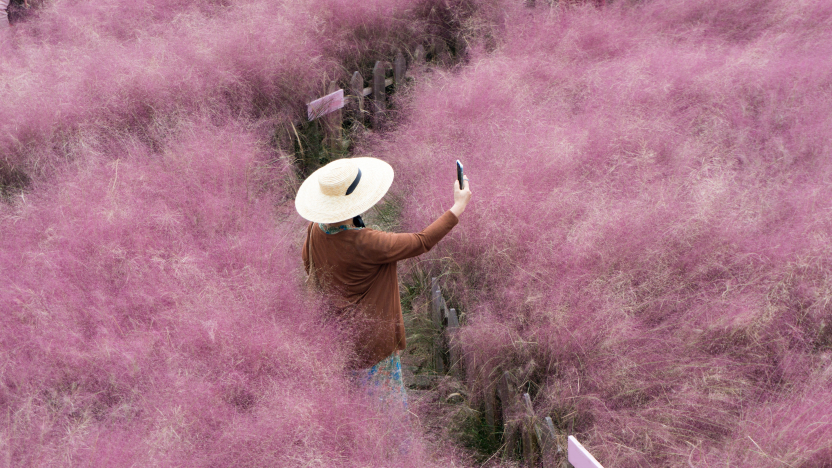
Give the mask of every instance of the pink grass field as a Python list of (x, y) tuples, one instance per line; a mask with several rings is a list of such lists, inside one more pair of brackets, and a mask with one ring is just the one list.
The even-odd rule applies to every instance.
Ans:
[(427, 450), (417, 430), (390, 421), (395, 417), (352, 391), (343, 377), (345, 357), (339, 332), (325, 320), (317, 300), (305, 293), (300, 261), (301, 234), (306, 223), (296, 215), (291, 197), (297, 182), (292, 157), (273, 144), (277, 128), (304, 114), (307, 100), (375, 47), (387, 50), (410, 31), (416, 38), (429, 24), (410, 10), (430, 7), (431, 2), (370, 1), (357, 8), (351, 2), (191, 1), (57, 1), (40, 3), (0, 41), (0, 323), (0, 467), (235, 466), (452, 466), (458, 463), (453, 449)]
[(462, 159), (475, 196), (459, 227), (419, 266), (436, 272), (450, 267), (446, 286), (468, 321), (460, 336), (468, 377), (478, 391), (495, 380), (497, 367), (511, 371), (520, 387), (531, 393), (537, 414), (552, 416), (559, 429), (573, 432), (605, 467), (832, 467), (832, 289), (830, 231), (832, 224), (832, 4), (824, 1), (668, 0), (595, 6), (569, 5), (506, 8), (501, 39), (493, 52), (475, 48), (468, 66), (448, 73), (438, 72), (412, 90), (400, 129), (367, 146), (364, 152), (387, 159), (400, 174), (394, 187), (404, 204), (405, 229), (421, 229), (447, 202), (440, 187), (452, 176), (454, 159)]
[(540, 415), (551, 415), (560, 430), (573, 432), (605, 467), (832, 467), (832, 281), (830, 255), (832, 148), (832, 3), (819, 0), (660, 0), (595, 6), (573, 2), (524, 8), (520, 1), (170, 0), (33, 2), (36, 10), (15, 24), (0, 43), (0, 306), (0, 467), (467, 466), (454, 444), (427, 444), (416, 424), (407, 428), (351, 390), (344, 378), (342, 338), (304, 287), (299, 254), (304, 223), (295, 213), (292, 198), (297, 182), (292, 157), (274, 143), (276, 130), (299, 118), (331, 78), (345, 80), (354, 68), (436, 32), (436, 11), (476, 10), (464, 23), (473, 46), (464, 66), (422, 74), (397, 102), (402, 121), (395, 130), (370, 136), (355, 153), (387, 159), (398, 172), (391, 195), (401, 201), (403, 226), (419, 231), (449, 206), (454, 159), (461, 159), (472, 182), (474, 200), (451, 235), (414, 268), (447, 269), (446, 286), (467, 322), (460, 336), (469, 380), (479, 393), (498, 368), (510, 369)]

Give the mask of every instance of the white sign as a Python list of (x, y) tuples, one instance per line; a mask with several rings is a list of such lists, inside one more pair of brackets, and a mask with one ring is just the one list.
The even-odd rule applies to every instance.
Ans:
[(569, 462), (576, 468), (604, 468), (571, 434), (568, 438), (568, 449), (567, 453)]
[(340, 89), (328, 95), (313, 101), (308, 104), (308, 120), (310, 121), (337, 110), (344, 107), (344, 93), (343, 89)]

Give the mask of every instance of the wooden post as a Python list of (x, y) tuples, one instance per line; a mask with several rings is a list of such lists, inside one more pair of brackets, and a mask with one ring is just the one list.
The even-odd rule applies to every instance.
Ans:
[(523, 419), (522, 430), (523, 456), (524, 461), (527, 466), (534, 466), (537, 456), (537, 448), (535, 428), (535, 417), (529, 394), (524, 392), (523, 397), (525, 415)]
[(394, 62), (394, 81), (396, 88), (397, 93), (399, 88), (404, 85), (407, 66), (405, 58), (401, 51), (398, 51)]
[(503, 438), (505, 447), (503, 454), (503, 459), (506, 460), (512, 458), (516, 449), (518, 440), (518, 432), (517, 421), (510, 420), (504, 424), (504, 429)]
[(386, 106), (385, 81), (386, 67), (382, 61), (377, 61), (373, 70), (373, 78), (372, 95), (374, 104), (373, 115), (373, 121), (374, 127), (378, 127), (380, 125)]
[(436, 372), (441, 373), (445, 372), (442, 341), (443, 336), (442, 331), (443, 326), (442, 321), (442, 306), (443, 301), (440, 288), (438, 282), (438, 278), (433, 277), (431, 283), (431, 319), (437, 329), (441, 333), (434, 343), (434, 361)]
[(529, 428), (527, 423), (524, 420), (523, 428), (521, 436), (522, 441), (522, 445), (523, 459), (525, 464), (530, 467), (534, 466), (534, 462), (536, 461), (536, 454), (534, 447), (532, 433)]
[(561, 450), (559, 446), (557, 446), (557, 435), (555, 428), (553, 424), (553, 421), (551, 417), (547, 416), (545, 419), (545, 429), (544, 433), (546, 433), (549, 439), (557, 447), (557, 451), (560, 452)]
[(359, 71), (355, 71), (350, 82), (350, 90), (355, 103), (351, 106), (355, 116), (355, 120), (363, 125), (364, 123), (364, 96), (363, 92), (364, 88), (363, 84), (364, 80)]
[(488, 437), (490, 441), (494, 441), (497, 424), (496, 411), (496, 385), (491, 384), (486, 386), (484, 399), (485, 409), (485, 419), (489, 429)]
[(458, 316), (455, 309), (451, 308), (448, 313), (448, 327), (454, 329), (458, 329), (459, 325)]
[(502, 414), (504, 423), (509, 420), (509, 409), (513, 402), (511, 397), (510, 384), (509, 382), (510, 378), (509, 374), (506, 370), (498, 381), (497, 390), (497, 394), (501, 401), (502, 407)]
[(542, 447), (541, 452), (542, 456), (543, 468), (555, 468), (556, 466), (555, 458), (557, 453), (561, 453), (562, 451), (557, 442), (557, 435), (553, 423), (552, 418), (547, 416), (541, 429), (542, 435), (542, 439), (541, 443)]
[(532, 406), (530, 397), (529, 393), (524, 393), (522, 397), (527, 414), (532, 416), (534, 415), (533, 406)]
[(459, 330), (459, 323), (457, 314), (455, 309), (451, 308), (448, 313), (447, 320), (447, 327), (446, 332), (449, 350), (449, 366), (452, 374), (461, 379), (463, 375), (462, 360), (459, 346), (456, 340), (456, 337)]
[(424, 46), (420, 43), (415, 50), (414, 53), (414, 62), (418, 64), (419, 64), (423, 63), (426, 59), (426, 52)]
[(512, 419), (512, 407), (514, 403), (512, 396), (509, 373), (505, 370), (498, 382), (497, 389), (497, 393), (502, 405), (503, 437), (505, 448), (503, 455), (504, 459), (510, 458), (513, 454), (516, 448), (518, 432), (519, 428), (517, 422)]
[(432, 276), (431, 283), (431, 319), (434, 324), (437, 328), (441, 328), (441, 291), (438, 284), (438, 278)]
[[(323, 117), (323, 121), (325, 129), (325, 134), (330, 151), (334, 153), (342, 151), (341, 142), (343, 119), (342, 109), (337, 110)], [(338, 91), (339, 87), (336, 81), (331, 81), (326, 94), (329, 94)]]

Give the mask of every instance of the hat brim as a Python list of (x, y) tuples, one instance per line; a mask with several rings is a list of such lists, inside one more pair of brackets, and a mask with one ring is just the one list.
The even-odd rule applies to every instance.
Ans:
[(334, 223), (352, 218), (365, 212), (377, 203), (387, 192), (392, 184), (394, 177), (393, 168), (387, 163), (379, 159), (368, 157), (359, 157), (349, 159), (356, 164), (361, 171), (361, 179), (353, 192), (349, 195), (341, 195), (333, 196), (324, 194), (321, 190), (318, 180), (321, 169), (310, 175), (302, 184), (297, 193), (295, 201), (296, 210), (304, 218), (310, 221), (320, 223)]

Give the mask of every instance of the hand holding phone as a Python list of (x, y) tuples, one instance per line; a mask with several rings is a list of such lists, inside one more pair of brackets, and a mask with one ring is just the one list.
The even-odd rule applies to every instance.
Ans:
[(472, 195), (467, 183), (465, 183), (465, 179), (461, 162), (456, 160), (457, 179), (459, 186), (458, 188), (454, 187), (454, 204), (450, 211), (454, 213), (458, 217), (462, 214), (471, 198)]

